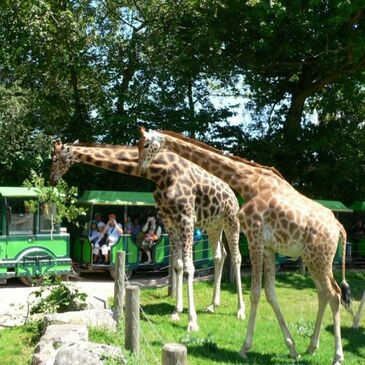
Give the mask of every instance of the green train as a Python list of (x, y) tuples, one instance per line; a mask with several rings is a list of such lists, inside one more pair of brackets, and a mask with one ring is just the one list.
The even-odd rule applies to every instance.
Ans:
[(26, 204), (27, 200), (37, 200), (37, 194), (35, 190), (21, 187), (0, 187), (0, 283), (5, 284), (9, 278), (18, 277), (25, 285), (30, 285), (39, 277), (46, 275), (60, 275), (69, 273), (72, 263), (70, 256), (70, 236), (59, 227), (54, 230), (51, 229), (51, 216), (50, 207), (39, 203), (36, 212), (30, 212)]
[[(152, 193), (142, 192), (102, 191), (85, 191), (79, 200), (79, 204), (85, 208), (86, 214), (79, 223), (79, 228), (71, 231), (71, 256), (74, 262), (74, 269), (76, 272), (91, 271), (109, 271), (112, 277), (114, 276), (115, 265), (117, 252), (122, 250), (126, 252), (126, 268), (127, 276), (131, 275), (133, 271), (140, 270), (161, 270), (168, 269), (170, 252), (168, 235), (163, 232), (158, 242), (153, 248), (152, 263), (147, 264), (141, 260), (139, 247), (131, 234), (123, 234), (119, 239), (117, 243), (111, 247), (111, 256), (110, 265), (106, 265), (98, 263), (93, 263), (93, 248), (88, 236), (89, 234), (89, 224), (97, 212), (105, 219), (111, 212), (117, 216), (117, 222), (122, 223), (124, 227), (129, 217), (139, 216), (142, 224), (149, 215), (156, 213), (156, 205)], [(193, 250), (195, 265), (196, 269), (200, 272), (209, 270), (214, 264), (214, 259), (206, 235), (203, 235), (195, 240)]]
[[(89, 233), (90, 223), (96, 211), (106, 218), (109, 213), (114, 213), (117, 217), (117, 221), (125, 225), (129, 217), (138, 215), (142, 219), (156, 212), (156, 206), (152, 193), (142, 192), (102, 191), (85, 191), (78, 203), (86, 209), (86, 215), (80, 217), (79, 224), (70, 229), (70, 234), (60, 227), (56, 227), (52, 233), (50, 208), (40, 203), (35, 213), (30, 213), (27, 208), (26, 200), (37, 200), (37, 192), (32, 189), (16, 187), (0, 187), (0, 283), (5, 284), (9, 278), (18, 277), (25, 285), (31, 285), (44, 275), (63, 275), (72, 272), (77, 273), (96, 271), (109, 271), (114, 278), (115, 265), (117, 252), (121, 250), (126, 251), (126, 268), (128, 277), (135, 271), (144, 270), (166, 270), (169, 266), (169, 240), (166, 233), (162, 234), (158, 242), (153, 248), (152, 263), (141, 262), (141, 257), (139, 247), (131, 234), (123, 234), (115, 245), (111, 247), (110, 261), (107, 265), (93, 262), (93, 246), (89, 239)], [(214, 258), (211, 251), (207, 236), (203, 234), (196, 238), (193, 247), (193, 255), (196, 272), (206, 274), (214, 265)], [(338, 215), (344, 213), (341, 217), (350, 225), (351, 218), (365, 213), (365, 205), (357, 202), (349, 209), (340, 202), (332, 201), (318, 201)], [(246, 237), (241, 233), (240, 242), (240, 249), (243, 259), (243, 266), (249, 265), (249, 253)], [(298, 262), (285, 256), (277, 255), (277, 268), (288, 266), (296, 266)], [(357, 240), (357, 260), (365, 260), (365, 236)], [(342, 256), (341, 244), (335, 258), (335, 264), (339, 264)], [(351, 242), (346, 255), (351, 259)], [(356, 215), (350, 213), (354, 211)]]

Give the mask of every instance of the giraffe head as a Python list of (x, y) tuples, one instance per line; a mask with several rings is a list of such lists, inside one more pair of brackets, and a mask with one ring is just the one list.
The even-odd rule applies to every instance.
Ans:
[(61, 139), (56, 139), (58, 140), (53, 141), (53, 149), (51, 153), (52, 161), (51, 169), (50, 178), (51, 185), (56, 185), (60, 178), (67, 172), (69, 168), (72, 164), (72, 152), (69, 146), (63, 145)]
[(154, 159), (158, 152), (164, 148), (164, 137), (159, 133), (155, 131), (151, 131), (151, 130), (147, 132), (144, 128), (141, 128), (141, 138), (138, 144), (139, 155), (138, 166), (138, 170), (141, 174), (147, 169)]

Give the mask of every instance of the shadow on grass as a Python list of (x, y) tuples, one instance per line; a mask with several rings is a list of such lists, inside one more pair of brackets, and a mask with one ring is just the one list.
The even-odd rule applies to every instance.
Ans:
[(159, 316), (163, 315), (167, 315), (172, 313), (175, 307), (174, 305), (167, 303), (155, 303), (153, 304), (146, 304), (142, 305), (143, 311), (148, 315), (159, 315)]
[[(343, 350), (352, 354), (359, 357), (363, 357), (365, 350), (365, 328), (354, 329), (351, 327), (341, 327), (341, 336), (344, 341), (348, 342), (343, 345)], [(334, 328), (332, 324), (326, 327), (326, 331), (333, 333)]]
[[(282, 273), (276, 273), (276, 288), (288, 288), (292, 289), (301, 290), (311, 289), (316, 292), (316, 288), (310, 275), (303, 276), (297, 273), (289, 272), (284, 272)], [(350, 286), (351, 292), (352, 297), (357, 300), (360, 300), (363, 294), (365, 288), (364, 284), (365, 274), (364, 272), (347, 272), (346, 277), (347, 281)], [(251, 283), (251, 275), (245, 276), (247, 277), (242, 276), (242, 280), (243, 288), (244, 292), (250, 291)], [(236, 293), (236, 286), (233, 284), (226, 283), (222, 283), (222, 289), (226, 290), (232, 293)], [(337, 271), (333, 274), (339, 286), (342, 280), (341, 272)], [(264, 288), (264, 281), (262, 286)]]
[(197, 358), (206, 359), (204, 360), (210, 359), (216, 362), (223, 364), (264, 364), (279, 363), (292, 364), (309, 365), (313, 362), (301, 358), (297, 360), (293, 360), (288, 357), (290, 356), (281, 356), (277, 354), (263, 354), (252, 351), (248, 352), (248, 360), (244, 360), (243, 358), (239, 356), (238, 351), (234, 351), (220, 348), (218, 348), (213, 351), (208, 351), (205, 345), (197, 345), (191, 346), (187, 345), (189, 356), (193, 356)]

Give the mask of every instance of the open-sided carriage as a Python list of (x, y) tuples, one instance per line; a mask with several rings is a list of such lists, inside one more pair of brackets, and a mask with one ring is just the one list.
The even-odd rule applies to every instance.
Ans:
[(27, 206), (26, 202), (30, 200), (37, 201), (37, 194), (35, 190), (22, 187), (0, 187), (0, 283), (5, 284), (9, 278), (19, 277), (21, 281), (27, 285), (31, 285), (32, 282), (45, 275), (60, 275), (69, 273), (71, 267), (70, 250), (70, 235), (62, 231), (60, 227), (56, 227), (52, 231), (51, 218), (51, 207), (44, 204), (38, 204), (37, 208), (35, 212), (30, 212)]
[[(74, 264), (74, 270), (79, 272), (92, 271), (109, 271), (112, 277), (114, 276), (116, 257), (118, 251), (126, 251), (126, 271), (127, 275), (131, 275), (133, 271), (142, 270), (159, 270), (168, 269), (170, 252), (168, 235), (164, 232), (152, 250), (152, 263), (147, 264), (140, 260), (140, 249), (138, 244), (131, 234), (125, 234), (121, 235), (117, 243), (111, 247), (110, 264), (107, 265), (93, 262), (92, 244), (89, 239), (89, 235), (90, 223), (97, 211), (105, 219), (110, 213), (114, 213), (117, 217), (117, 222), (122, 223), (124, 228), (129, 218), (139, 216), (141, 225), (156, 209), (156, 205), (152, 193), (146, 192), (102, 191), (85, 191), (79, 200), (79, 204), (85, 208), (87, 213), (79, 223), (79, 227), (72, 232), (71, 237), (71, 254)], [(202, 235), (194, 244), (194, 262), (197, 270), (207, 269), (215, 265), (206, 235)]]

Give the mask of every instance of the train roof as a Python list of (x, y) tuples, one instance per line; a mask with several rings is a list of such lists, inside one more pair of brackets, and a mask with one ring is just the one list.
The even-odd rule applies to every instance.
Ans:
[(102, 191), (87, 190), (83, 194), (78, 201), (82, 203), (97, 205), (128, 205), (151, 206), (155, 206), (156, 203), (151, 192), (141, 192), (119, 191)]
[(39, 195), (38, 194), (35, 188), (21, 187), (0, 187), (0, 194), (4, 197), (15, 197), (24, 198), (22, 197), (29, 198), (35, 198)]

